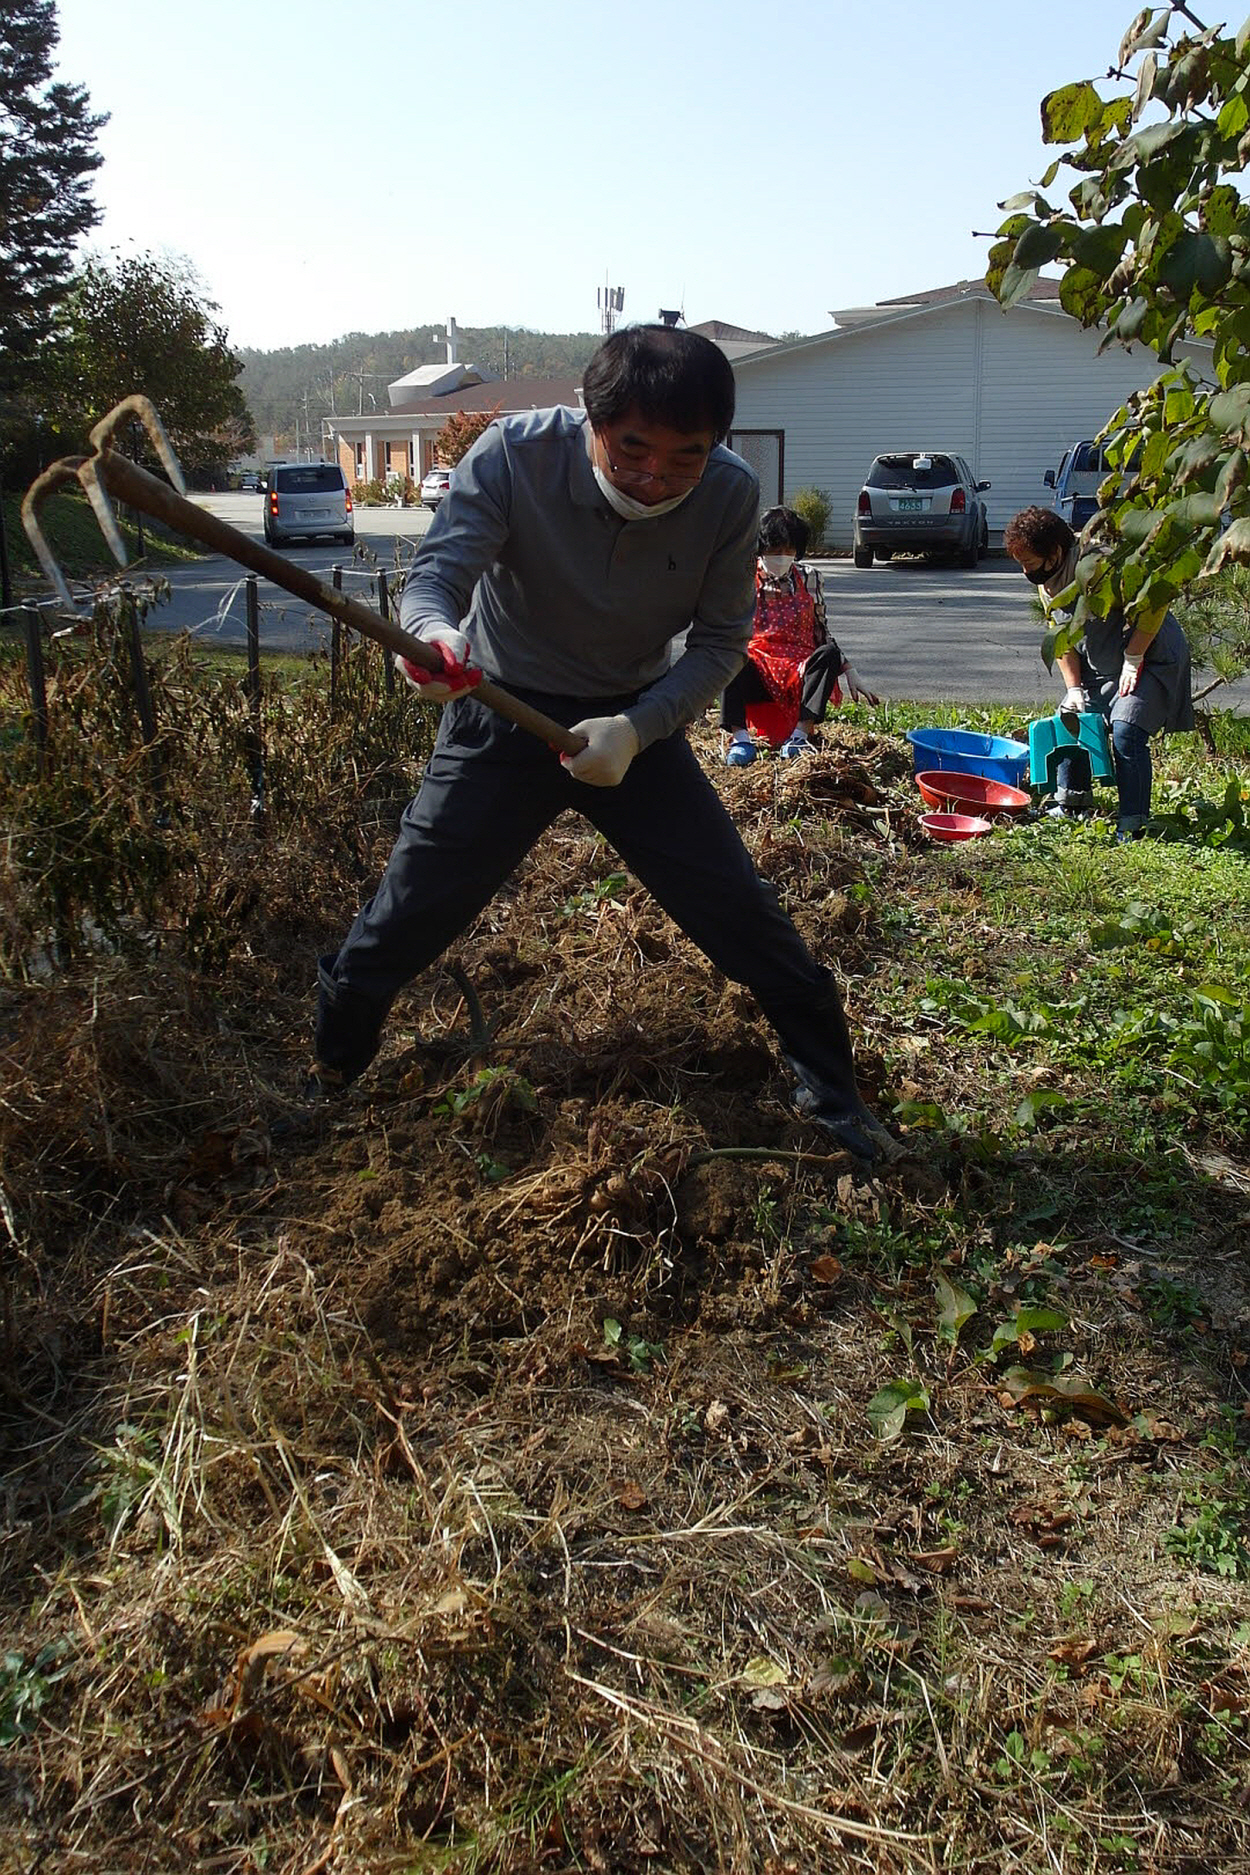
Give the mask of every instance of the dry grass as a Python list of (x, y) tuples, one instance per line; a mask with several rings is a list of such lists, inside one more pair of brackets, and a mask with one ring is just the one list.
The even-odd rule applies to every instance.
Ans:
[[(1216, 1122), (1192, 1127), (1175, 1159), (1169, 1221), (1137, 1212), (1143, 1173), (1116, 1132), (1014, 1135), (995, 1153), (979, 1133), (917, 1132), (901, 1168), (865, 1182), (789, 1118), (783, 1082), (744, 998), (719, 982), (578, 825), (560, 825), (458, 958), (496, 1026), (488, 1061), (461, 1048), (468, 1017), (458, 982), (433, 972), (401, 1007), (378, 1071), (331, 1114), (307, 1118), (294, 1104), (315, 929), (350, 912), (351, 864), (256, 911), (220, 973), (161, 956), (94, 956), (39, 982), (13, 979), (0, 1009), (5, 1469), (0, 1867), (97, 1875), (177, 1868), (312, 1875), (839, 1871), (1192, 1875), (1250, 1869), (1250, 1587), (1174, 1536), (1220, 1503), (1234, 1521), (1247, 1350), (1245, 1152)], [(1012, 1108), (1033, 1066), (921, 1026), (905, 999), (916, 930), (980, 899), (979, 862), (914, 849), (902, 745), (840, 725), (826, 754), (722, 778), (761, 862), (844, 974), (870, 1086), (980, 1116)], [(1065, 1349), (1091, 1384), (1085, 1407), (1014, 1402), (982, 1330), (1043, 1299), (1064, 1318), (1035, 1354)], [(893, 1443), (874, 1439), (867, 1407), (884, 1382), (923, 1380), (929, 1401)], [(976, 1293), (977, 1320), (954, 1341), (941, 1332), (934, 1272)], [(1165, 1325), (1147, 1300), (1164, 1273), (1206, 1314)], [(987, 918), (976, 943), (987, 978), (1009, 967), (1016, 939)]]

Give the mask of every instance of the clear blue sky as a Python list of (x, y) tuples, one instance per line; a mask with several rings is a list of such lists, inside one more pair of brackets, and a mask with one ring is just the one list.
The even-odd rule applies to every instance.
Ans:
[[(1056, 85), (1108, 71), (1137, 0), (924, 0), (792, 0), (788, 7), (729, 0), (633, 0), (628, 6), (553, 0), (200, 0), (59, 0), (58, 77), (87, 86), (95, 109), (111, 112), (95, 194), (105, 213), (92, 245), (186, 255), (237, 345), (270, 348), (445, 321), (563, 331), (598, 331), (597, 289), (608, 281), (625, 289), (624, 319), (653, 319), (661, 306), (775, 333), (825, 329), (830, 311), (982, 274), (999, 201), (1041, 177), (1050, 155), (1040, 141), (1038, 101)], [(1229, 17), (1194, 1), (1205, 24)]]

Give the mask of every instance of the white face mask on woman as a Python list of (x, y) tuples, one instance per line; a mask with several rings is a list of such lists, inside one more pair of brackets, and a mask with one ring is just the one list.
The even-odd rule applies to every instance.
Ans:
[(767, 554), (759, 556), (760, 564), (767, 578), (776, 581), (784, 579), (795, 562), (795, 554)]
[(675, 496), (650, 505), (637, 501), (615, 486), (597, 464), (591, 464), (596, 483), (616, 513), (626, 520), (641, 520), (657, 518), (673, 510), (687, 499), (692, 490), (687, 488)]

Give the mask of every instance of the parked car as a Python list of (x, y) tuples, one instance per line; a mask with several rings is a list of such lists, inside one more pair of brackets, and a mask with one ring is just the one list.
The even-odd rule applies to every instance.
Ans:
[(961, 566), (973, 568), (988, 546), (988, 516), (981, 496), (992, 484), (976, 480), (964, 458), (947, 452), (904, 451), (879, 454), (873, 461), (858, 499), (854, 524), (853, 559), (857, 567), (871, 567), (874, 558), (887, 562), (895, 552), (938, 553), (956, 558)]
[(353, 503), (343, 472), (336, 464), (322, 462), (273, 466), (268, 473), (264, 516), (264, 537), (272, 545), (297, 537), (334, 537), (349, 545), (354, 541)]
[(243, 471), (239, 476), (237, 487), (242, 492), (260, 492), (264, 486), (260, 473), (255, 471)]
[(435, 466), (428, 470), (421, 483), (420, 492), (421, 501), (428, 508), (435, 509), (446, 495), (450, 486), (451, 472), (450, 468)]
[(1064, 453), (1057, 470), (1047, 470), (1043, 478), (1045, 486), (1053, 491), (1052, 507), (1078, 535), (1097, 510), (1097, 488), (1110, 471), (1103, 449), (1095, 440), (1087, 439), (1074, 444)]

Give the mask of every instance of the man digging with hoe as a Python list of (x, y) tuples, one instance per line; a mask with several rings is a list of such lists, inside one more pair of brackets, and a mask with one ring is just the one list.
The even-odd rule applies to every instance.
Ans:
[[(601, 344), (584, 373), (584, 412), (560, 407), (504, 418), (491, 426), (463, 459), (413, 564), (402, 595), (401, 625), (438, 651), (443, 671), (432, 675), (399, 657), (399, 669), (432, 703), (448, 703), (417, 797), (408, 806), (379, 890), (358, 916), (340, 950), (321, 959), (311, 1092), (333, 1093), (357, 1078), (373, 1059), (394, 995), (463, 933), (563, 808), (579, 810), (716, 968), (753, 992), (798, 1080), (795, 1109), (863, 1162), (895, 1157), (901, 1148), (860, 1099), (847, 1025), (832, 973), (815, 961), (751, 859), (684, 734), (740, 668), (752, 625), (759, 490), (754, 472), (723, 445), (734, 413), (734, 377), (724, 353), (701, 335), (660, 325), (620, 329)], [(585, 741), (579, 753), (559, 756), (532, 735), (481, 706), (471, 693), (484, 674)], [(670, 662), (670, 641), (688, 630), (685, 654)]]

